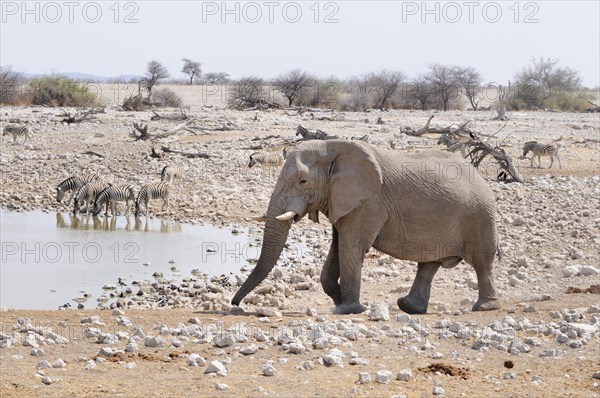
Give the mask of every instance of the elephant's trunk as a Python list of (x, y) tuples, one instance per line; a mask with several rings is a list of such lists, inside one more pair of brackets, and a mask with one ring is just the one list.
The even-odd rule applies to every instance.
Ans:
[(232, 305), (238, 305), (243, 300), (245, 296), (253, 290), (256, 286), (262, 282), (273, 268), (277, 261), (282, 251), (286, 241), (291, 224), (291, 222), (269, 219), (266, 223), (263, 239), (263, 243), (260, 257), (255, 268), (232, 299)]

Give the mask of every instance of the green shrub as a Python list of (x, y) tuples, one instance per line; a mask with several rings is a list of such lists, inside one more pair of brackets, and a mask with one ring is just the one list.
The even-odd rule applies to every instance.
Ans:
[(75, 107), (92, 106), (96, 105), (98, 99), (96, 94), (89, 91), (89, 89), (86, 85), (69, 78), (61, 76), (50, 76), (37, 79), (32, 79), (29, 83), (29, 93), (30, 103), (35, 105), (58, 106), (70, 106)]

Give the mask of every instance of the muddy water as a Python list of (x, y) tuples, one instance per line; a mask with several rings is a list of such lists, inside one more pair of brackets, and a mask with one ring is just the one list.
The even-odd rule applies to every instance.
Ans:
[(257, 239), (249, 237), (248, 230), (221, 228), (210, 225), (191, 225), (153, 218), (115, 217), (95, 217), (83, 215), (74, 216), (69, 213), (48, 213), (40, 211), (24, 212), (13, 212), (2, 209), (0, 213), (1, 227), (0, 306), (24, 309), (55, 309), (66, 303), (77, 306), (73, 299), (82, 297), (84, 292), (92, 296), (84, 304), (86, 308), (95, 308), (97, 299), (103, 292), (103, 285), (118, 285), (119, 278), (128, 285), (135, 280), (152, 280), (154, 272), (160, 272), (168, 279), (180, 280), (189, 275), (194, 268), (210, 276), (235, 273), (250, 260), (258, 257)]

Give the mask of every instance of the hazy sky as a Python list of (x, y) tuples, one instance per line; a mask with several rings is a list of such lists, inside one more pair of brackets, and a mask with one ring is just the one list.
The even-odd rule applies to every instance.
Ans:
[(103, 76), (143, 73), (148, 60), (157, 59), (170, 69), (172, 77), (181, 78), (182, 57), (202, 62), (203, 72), (228, 72), (233, 78), (254, 74), (268, 79), (293, 68), (302, 68), (324, 77), (330, 75), (344, 77), (385, 68), (400, 70), (412, 76), (425, 71), (429, 63), (457, 64), (476, 67), (487, 82), (506, 82), (533, 57), (561, 58), (561, 65), (579, 70), (586, 86), (600, 85), (600, 2), (594, 1), (458, 1), (454, 2), (390, 1), (268, 1), (244, 2), (156, 1), (108, 2), (74, 1), (35, 2), (1, 1), (2, 15), (0, 50), (1, 63), (27, 73), (80, 72)]

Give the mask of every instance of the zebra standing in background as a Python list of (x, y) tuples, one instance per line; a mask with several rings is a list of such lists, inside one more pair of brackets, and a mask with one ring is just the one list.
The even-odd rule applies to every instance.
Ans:
[(105, 215), (108, 216), (109, 205), (111, 207), (112, 215), (116, 217), (116, 202), (121, 201), (126, 201), (126, 214), (129, 214), (129, 201), (135, 202), (135, 190), (133, 186), (129, 184), (120, 185), (114, 186), (109, 184), (109, 186), (101, 191), (96, 197), (93, 208), (93, 215), (96, 216), (101, 211), (102, 205), (106, 204), (106, 208)]
[(56, 189), (57, 195), (55, 200), (60, 203), (66, 192), (71, 191), (71, 195), (66, 203), (68, 207), (71, 200), (79, 189), (88, 182), (92, 182), (96, 181), (100, 182), (104, 182), (103, 177), (99, 174), (94, 172), (85, 174), (72, 176), (66, 179), (59, 184)]
[[(450, 148), (459, 143), (463, 141), (459, 139), (451, 139), (447, 134), (443, 134), (439, 139), (437, 143), (439, 145), (443, 144), (447, 146), (447, 148)], [(461, 153), (463, 157), (463, 158), (467, 156), (464, 145), (461, 145), (460, 148)]]
[(551, 160), (550, 166), (548, 168), (552, 167), (554, 160), (555, 156), (558, 160), (559, 164), (559, 168), (562, 168), (561, 162), (558, 153), (558, 147), (554, 144), (542, 144), (535, 141), (529, 141), (524, 144), (523, 149), (523, 154), (521, 159), (525, 158), (527, 154), (531, 151), (533, 155), (530, 157), (531, 165), (532, 167), (534, 164), (534, 157), (537, 156), (538, 158), (538, 168), (542, 167), (541, 166), (541, 156), (550, 156)]
[(255, 152), (250, 155), (250, 160), (248, 166), (250, 168), (259, 163), (264, 170), (271, 170), (271, 174), (274, 176), (278, 170), (278, 168), (284, 161), (285, 153), (285, 149), (283, 153), (277, 152)]
[(162, 169), (161, 174), (161, 181), (165, 181), (173, 184), (177, 183), (178, 189), (178, 197), (181, 191), (182, 183), (185, 170), (181, 166), (173, 165), (167, 165)]
[(5, 126), (3, 130), (3, 136), (8, 136), (6, 135), (12, 134), (13, 140), (13, 145), (17, 145), (17, 137), (24, 136), (25, 138), (23, 142), (22, 143), (23, 146), (30, 137), (30, 131), (28, 127), (26, 126), (12, 126), (8, 125), (10, 126)]
[(162, 182), (151, 183), (146, 185), (142, 187), (135, 202), (135, 217), (138, 217), (141, 212), (141, 205), (144, 204), (145, 206), (145, 213), (148, 214), (148, 208), (150, 199), (163, 199), (163, 205), (160, 210), (168, 210), (168, 204), (170, 183), (166, 181), (160, 181)]
[(77, 213), (84, 202), (86, 205), (86, 215), (88, 214), (98, 194), (103, 190), (109, 186), (108, 184), (103, 181), (96, 181), (87, 183), (80, 188), (75, 195), (74, 200), (73, 214), (77, 214)]

